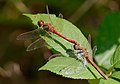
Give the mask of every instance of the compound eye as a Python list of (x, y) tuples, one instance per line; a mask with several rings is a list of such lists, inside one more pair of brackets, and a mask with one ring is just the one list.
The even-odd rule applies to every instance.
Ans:
[(41, 21), (38, 21), (38, 26), (40, 27), (44, 25), (44, 21), (43, 20), (39, 20)]

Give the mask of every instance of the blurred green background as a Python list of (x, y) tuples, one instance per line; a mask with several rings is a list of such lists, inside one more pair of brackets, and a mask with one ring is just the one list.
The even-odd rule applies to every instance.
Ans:
[(33, 14), (40, 13), (46, 13), (46, 5), (50, 6), (49, 7), (49, 10), (51, 14), (55, 14), (58, 16), (59, 12), (63, 14), (64, 18), (70, 21), (78, 27), (83, 33), (86, 37), (90, 34), (91, 34), (93, 40), (92, 41), (94, 46), (94, 40), (96, 37), (98, 32), (97, 30), (101, 22), (105, 16), (111, 12), (118, 11), (120, 10), (120, 1), (118, 0), (0, 0), (0, 51), (0, 84), (62, 84), (72, 84), (76, 83), (83, 84), (87, 84), (87, 80), (75, 80), (64, 78), (61, 76), (59, 76), (47, 71), (42, 71), (38, 72), (38, 68), (45, 64), (47, 62), (47, 58), (51, 55), (51, 53), (48, 49), (44, 48), (45, 49), (39, 49), (34, 51), (28, 52), (24, 51), (27, 49), (24, 46), (24, 41), (20, 41), (16, 40), (16, 37), (21, 33), (35, 29), (31, 22), (27, 17), (23, 16), (22, 17), (22, 13), (35, 13)]

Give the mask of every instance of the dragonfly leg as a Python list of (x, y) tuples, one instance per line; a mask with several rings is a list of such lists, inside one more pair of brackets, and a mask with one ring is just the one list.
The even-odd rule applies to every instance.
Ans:
[(60, 56), (62, 54), (54, 54), (52, 55), (47, 59), (50, 60), (53, 58)]
[(60, 18), (64, 18), (63, 17), (62, 13), (59, 13), (58, 17)]

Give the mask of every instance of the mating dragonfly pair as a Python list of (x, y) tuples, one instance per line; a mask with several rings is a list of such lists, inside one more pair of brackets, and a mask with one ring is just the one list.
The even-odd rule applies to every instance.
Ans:
[[(79, 44), (75, 41), (70, 39), (65, 36), (64, 36), (56, 30), (55, 30), (53, 25), (50, 23), (46, 23), (42, 20), (38, 21), (37, 23), (39, 27), (39, 28), (32, 31), (27, 32), (20, 34), (17, 38), (17, 40), (22, 40), (33, 39), (37, 38), (37, 40), (36, 40), (27, 47), (27, 51), (31, 51), (42, 47), (41, 46), (40, 44), (42, 43), (40, 43), (42, 39), (40, 37), (40, 32), (38, 31), (42, 30), (48, 32), (50, 32), (57, 35), (66, 40), (70, 42), (75, 44), (75, 45)], [(82, 62), (84, 65), (85, 67), (86, 63), (86, 60), (84, 58), (84, 53), (80, 50), (76, 50), (75, 48), (76, 52), (75, 54), (78, 56), (76, 56), (79, 60), (81, 55), (82, 56), (83, 56), (84, 61)], [(63, 17), (62, 14), (59, 14), (59, 17)], [(57, 55), (52, 55), (55, 56)]]
[[(99, 68), (91, 59), (88, 54), (87, 50), (86, 49), (81, 47), (79, 43), (74, 40), (72, 40), (69, 38), (68, 38), (60, 33), (56, 30), (55, 30), (53, 25), (50, 23), (44, 23), (43, 19), (42, 21), (41, 19), (39, 22), (38, 20), (37, 26), (38, 24), (39, 28), (29, 32), (24, 33), (18, 36), (17, 39), (20, 40), (32, 39), (38, 37), (38, 39), (32, 43), (27, 47), (27, 51), (35, 50), (36, 49), (42, 46), (38, 45), (40, 44), (40, 40), (39, 36), (40, 38), (39, 34), (40, 36), (39, 31), (42, 30), (48, 32), (50, 32), (57, 35), (67, 41), (74, 44), (74, 49), (76, 50), (77, 54), (76, 58), (77, 56), (78, 60), (80, 56), (81, 57), (84, 59), (86, 58), (86, 60), (100, 73), (105, 79), (109, 79), (108, 78)], [(82, 60), (83, 65), (86, 66), (86, 61)]]

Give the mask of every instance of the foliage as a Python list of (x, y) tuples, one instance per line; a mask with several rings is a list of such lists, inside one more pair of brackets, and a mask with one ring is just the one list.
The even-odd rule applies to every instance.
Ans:
[[(53, 52), (57, 52), (56, 51), (62, 54), (63, 56), (63, 58), (54, 58), (54, 60), (52, 60), (46, 64), (46, 65), (39, 69), (40, 70), (49, 70), (57, 74), (62, 75), (66, 77), (77, 79), (94, 79), (95, 77), (99, 78), (100, 76), (97, 72), (93, 67), (89, 65), (86, 67), (83, 66), (79, 61), (72, 59), (71, 58), (71, 62), (69, 61), (70, 59), (69, 57), (77, 58), (77, 55), (74, 54), (74, 50), (72, 46), (73, 44), (70, 43), (58, 36), (54, 34), (49, 34), (49, 36), (45, 35), (42, 35), (40, 32), (40, 35), (45, 41), (49, 46), (47, 46), (53, 50)], [(46, 22), (44, 23), (50, 23), (52, 22), (54, 27), (57, 28), (62, 28), (60, 33), (67, 37), (77, 41), (77, 42), (81, 43), (81, 45), (82, 47), (87, 49), (89, 53), (90, 56), (92, 56), (92, 51), (90, 46), (87, 40), (83, 35), (78, 28), (71, 23), (64, 19), (58, 18), (54, 15), (46, 14), (39, 14), (35, 15), (27, 14), (23, 14), (31, 18), (34, 25), (38, 25), (36, 24), (38, 20), (42, 20)], [(90, 74), (86, 76), (87, 75), (78, 75), (79, 71), (80, 73), (81, 71), (85, 71), (82, 73)], [(67, 69), (68, 66), (68, 70), (71, 69), (74, 69), (71, 71), (68, 71), (68, 72), (68, 74), (65, 74), (67, 71), (63, 71)], [(58, 66), (58, 69), (53, 69), (56, 67), (54, 66)], [(63, 67), (63, 64), (67, 64), (65, 65)], [(69, 52), (72, 51), (73, 51), (73, 53)], [(73, 73), (73, 72), (77, 72), (78, 73)], [(73, 65), (70, 64), (73, 63)], [(55, 29), (58, 30), (60, 29)], [(53, 65), (54, 64), (55, 64), (57, 65)], [(90, 72), (93, 71), (92, 73)], [(73, 29), (74, 27), (74, 31)], [(77, 37), (76, 35), (77, 33)], [(68, 63), (67, 61), (68, 59)], [(60, 61), (62, 62), (59, 62)]]
[[(92, 79), (101, 78), (100, 74), (88, 63), (85, 67), (83, 63), (82, 65), (83, 59), (82, 61), (76, 58), (78, 58), (76, 54), (75, 53), (74, 48), (72, 48), (72, 44), (68, 42), (60, 37), (54, 34), (47, 33), (46, 35), (43, 35), (43, 33), (40, 33), (40, 37), (42, 37), (48, 45), (48, 48), (52, 50), (54, 53), (61, 54), (61, 56), (59, 57), (54, 58), (49, 61), (43, 66), (38, 70), (48, 70), (59, 75), (61, 75), (64, 77), (66, 77), (74, 79)], [(90, 56), (92, 56), (92, 51), (90, 46), (88, 42), (84, 36), (78, 28), (68, 21), (64, 19), (59, 18), (54, 15), (50, 14), (24, 14), (24, 15), (29, 17), (32, 21), (32, 23), (38, 27), (37, 22), (38, 20), (42, 20), (46, 22), (44, 23), (51, 23), (52, 21), (52, 24), (55, 28), (57, 30), (62, 34), (67, 37), (72, 39), (80, 43), (83, 48), (86, 48)], [(112, 47), (111, 43), (118, 44), (118, 40), (119, 36), (117, 28), (119, 29), (119, 18), (120, 14), (118, 13), (114, 14), (111, 14), (107, 16), (103, 22), (100, 27), (101, 32), (102, 30), (102, 35), (97, 37), (97, 43), (99, 43), (98, 49), (101, 44), (103, 44), (104, 48), (103, 46), (102, 48), (110, 49), (110, 46)], [(109, 66), (108, 68), (104, 61), (103, 64), (106, 69), (108, 69), (109, 73), (113, 72), (113, 74), (109, 76), (113, 78), (119, 79), (118, 73), (119, 74), (120, 72), (115, 68), (120, 68), (119, 64), (120, 62), (120, 54), (119, 49), (120, 51), (120, 46), (115, 50), (116, 47), (113, 47), (110, 52), (108, 51), (104, 53), (102, 52), (101, 54), (100, 50), (102, 51), (101, 47), (99, 51), (98, 51), (101, 55), (102, 59), (104, 59), (108, 61), (106, 62), (109, 62)], [(112, 83), (110, 84), (119, 83), (118, 81), (110, 78), (111, 79), (106, 80), (104, 79), (100, 79), (99, 83), (97, 80), (97, 83), (102, 84), (106, 84), (110, 82)], [(99, 65), (100, 58), (97, 55), (96, 58)], [(112, 37), (111, 39), (107, 39), (109, 36), (109, 33), (111, 34), (110, 38), (111, 37)], [(108, 54), (108, 57), (105, 56), (107, 59), (106, 59), (103, 56), (106, 54)], [(93, 80), (89, 80), (89, 84), (90, 82), (92, 84)], [(113, 34), (114, 30), (116, 32), (114, 36)], [(72, 51), (72, 53), (68, 53), (68, 51)], [(105, 44), (101, 43), (104, 42), (105, 42)], [(105, 47), (105, 46), (109, 46), (109, 47)], [(111, 63), (110, 65), (110, 61), (111, 59)], [(114, 52), (114, 55), (110, 55), (113, 54)], [(115, 20), (114, 21), (114, 22), (111, 21)], [(111, 51), (111, 54), (108, 53), (110, 53)], [(117, 26), (116, 24), (117, 22)], [(60, 28), (62, 29), (59, 29)], [(117, 29), (114, 29), (115, 28)], [(61, 30), (63, 31), (60, 31)], [(109, 44), (110, 42), (110, 45)], [(113, 68), (110, 68), (111, 67)], [(109, 60), (108, 59), (109, 58)]]
[(95, 60), (99, 61), (98, 63), (99, 65), (104, 67), (108, 69), (111, 67), (112, 67), (110, 63), (111, 56), (112, 56), (117, 46), (118, 46), (120, 42), (119, 38), (120, 40), (120, 33), (119, 35), (120, 27), (119, 21), (120, 19), (120, 12), (113, 12), (106, 16), (102, 22), (98, 31), (98, 35), (96, 39), (96, 44), (98, 48), (97, 54), (95, 58), (97, 59)]
[[(48, 84), (46, 83), (55, 84), (59, 84), (63, 83), (68, 84), (72, 84), (77, 83), (88, 84), (87, 82), (88, 79), (90, 84), (97, 84), (101, 81), (98, 79), (90, 79), (85, 77), (82, 79), (86, 78), (87, 80), (74, 80), (71, 78), (68, 79), (64, 77), (53, 74), (48, 71), (37, 71), (39, 67), (46, 63), (46, 60), (49, 55), (51, 55), (51, 51), (50, 51), (44, 47), (41, 48), (31, 52), (25, 52), (26, 48), (25, 48), (27, 45), (24, 46), (23, 41), (19, 41), (15, 38), (20, 34), (27, 31), (33, 30), (36, 27), (31, 23), (30, 19), (25, 16), (21, 15), (24, 13), (31, 13), (35, 14), (40, 12), (41, 13), (46, 13), (46, 9), (45, 6), (48, 5), (50, 14), (54, 14), (57, 15), (61, 12), (64, 16), (64, 18), (75, 24), (82, 32), (86, 37), (90, 34), (91, 34), (92, 38), (92, 43), (97, 46), (97, 53), (94, 60), (97, 65), (101, 68), (101, 70), (108, 74), (109, 78), (112, 78), (108, 80), (109, 84), (113, 81), (119, 81), (119, 68), (115, 67), (119, 67), (117, 57), (120, 54), (116, 55), (114, 55), (118, 53), (117, 52), (115, 53), (119, 44), (119, 29), (120, 31), (119, 24), (119, 12), (115, 13), (115, 11), (119, 11), (120, 9), (120, 0), (103, 0), (99, 1), (95, 0), (72, 0), (74, 1), (66, 0), (1, 0), (0, 3), (0, 29), (1, 27), (0, 36), (0, 84), (7, 84), (11, 83), (18, 84), (20, 83), (25, 84), (29, 83), (34, 84)], [(72, 53), (68, 52), (73, 50), (72, 45), (71, 43), (66, 42), (67, 45), (70, 44), (69, 48), (67, 49), (67, 55), (65, 50), (59, 52), (60, 53), (64, 55), (60, 57), (61, 58), (54, 58), (57, 59), (61, 59), (65, 54), (68, 58), (73, 59), (75, 60), (73, 61), (79, 61), (78, 59), (74, 58), (74, 56), (71, 58), (69, 54), (75, 55), (73, 54), (74, 50)], [(67, 69), (70, 73), (74, 72), (72, 68), (66, 67), (68, 68), (63, 69), (63, 71)], [(49, 47), (54, 53), (59, 53), (54, 49)], [(54, 28), (58, 28), (59, 32), (63, 31), (62, 30), (60, 25), (60, 28), (56, 27)], [(28, 44), (32, 42), (27, 40)], [(59, 50), (66, 47), (63, 46), (62, 48), (58, 49)], [(52, 58), (49, 62), (54, 61)], [(70, 32), (70, 39), (72, 33)], [(105, 82), (107, 80), (100, 80)], [(75, 36), (76, 36), (80, 34), (75, 34)], [(94, 43), (94, 42), (96, 38), (96, 43)], [(57, 36), (54, 38), (58, 39)], [(101, 26), (98, 28), (99, 24)], [(106, 17), (104, 16), (108, 14)], [(103, 20), (102, 22), (101, 24), (101, 20)], [(76, 53), (75, 56), (77, 56)], [(111, 14), (109, 13), (112, 12)]]

